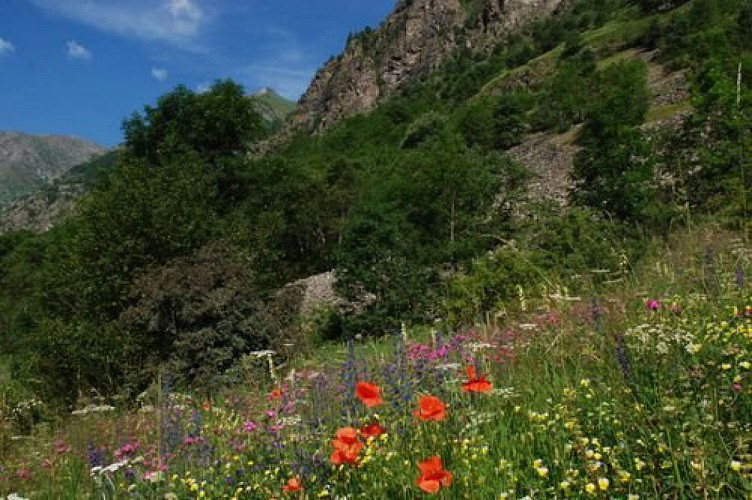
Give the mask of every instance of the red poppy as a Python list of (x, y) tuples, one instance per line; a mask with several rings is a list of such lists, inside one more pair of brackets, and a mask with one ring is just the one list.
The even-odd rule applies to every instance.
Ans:
[(356, 395), (360, 401), (364, 403), (369, 408), (375, 407), (384, 404), (380, 394), (381, 390), (377, 385), (367, 382), (359, 382), (356, 387)]
[(281, 398), (282, 394), (282, 392), (280, 389), (276, 388), (270, 392), (270, 398), (273, 399), (277, 399)]
[(414, 415), (419, 419), (425, 421), (431, 420), (440, 421), (444, 419), (446, 415), (446, 404), (440, 399), (433, 396), (423, 396), (419, 401), (419, 409), (414, 412)]
[(345, 427), (338, 430), (336, 434), (336, 439), (332, 440), (332, 445), (335, 449), (332, 453), (330, 458), (333, 464), (339, 465), (344, 463), (353, 464), (355, 463), (364, 444), (358, 440), (358, 431), (351, 427)]
[(212, 406), (211, 402), (206, 401), (202, 404), (202, 408), (206, 411), (207, 411), (211, 410)]
[(451, 485), (452, 475), (449, 471), (444, 470), (440, 456), (432, 456), (424, 461), (418, 463), (418, 467), (420, 471), (420, 475), (415, 484), (422, 490), (427, 493), (432, 494), (438, 493), (442, 486), (447, 487)]
[(293, 478), (289, 479), (287, 484), (283, 486), (283, 492), (286, 493), (298, 492), (303, 491), (303, 487), (301, 481), (297, 478)]
[(478, 392), (487, 393), (492, 391), (492, 383), (485, 379), (488, 375), (487, 373), (476, 378), (474, 367), (470, 365), (466, 367), (467, 375), (469, 380), (467, 382), (463, 382), (462, 386), (462, 390), (466, 392)]
[(377, 437), (385, 433), (386, 430), (377, 422), (374, 422), (364, 426), (360, 428), (360, 434), (365, 438), (373, 437)]

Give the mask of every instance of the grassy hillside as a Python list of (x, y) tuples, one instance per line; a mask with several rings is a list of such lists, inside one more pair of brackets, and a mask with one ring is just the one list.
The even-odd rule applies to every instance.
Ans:
[[(265, 157), (252, 157), (247, 148), (266, 136), (262, 119), (240, 85), (222, 80), (201, 95), (179, 86), (124, 122), (125, 143), (112, 168), (82, 168), (73, 179), (108, 172), (79, 202), (77, 213), (43, 234), (13, 232), (0, 236), (0, 492), (35, 497), (317, 497), (414, 498), (430, 492), (446, 498), (747, 498), (751, 489), (750, 410), (750, 220), (752, 137), (752, 8), (748, 2), (580, 0), (565, 12), (512, 33), (487, 55), (458, 47), (453, 59), (366, 115), (352, 116), (320, 135), (291, 137)], [(338, 300), (320, 301), (299, 279), (333, 270)], [(472, 14), (480, 2), (465, 2)]]
[[(235, 373), (236, 383), (211, 397), (177, 392), (167, 372), (140, 398), (134, 410), (94, 398), (90, 406), (78, 408), (66, 423), (22, 441), (9, 441), (9, 436), (45, 414), (45, 406), (21, 402), (0, 435), (1, 492), (18, 491), (34, 498), (89, 495), (197, 498), (285, 496), (307, 498), (359, 495), (369, 498), (416, 498), (437, 490), (441, 498), (641, 498), (674, 497), (745, 498), (752, 493), (752, 459), (749, 414), (752, 409), (752, 301), (744, 277), (752, 271), (752, 252), (737, 235), (708, 227), (657, 240), (635, 272), (596, 268), (580, 278), (587, 285), (575, 297), (558, 281), (537, 289), (521, 282), (518, 297), (492, 313), (493, 321), (457, 330), (442, 324), (427, 328), (408, 328), (382, 339), (324, 345), (289, 365), (279, 364), (274, 353), (250, 353)], [(380, 394), (367, 400), (356, 388), (361, 381), (378, 385)], [(435, 455), (447, 473), (427, 473), (420, 464)], [(427, 396), (438, 398), (435, 408), (428, 405)]]
[(73, 167), (46, 185), (38, 186), (35, 190), (0, 209), (0, 234), (18, 230), (39, 231), (44, 231), (60, 220), (70, 215), (74, 209), (75, 201), (85, 193), (101, 183), (112, 170), (117, 161), (118, 155), (117, 151), (110, 151)]
[(265, 88), (253, 95), (252, 98), (256, 104), (256, 109), (263, 116), (267, 128), (271, 131), (278, 129), (295, 108), (296, 104), (277, 93), (273, 89)]

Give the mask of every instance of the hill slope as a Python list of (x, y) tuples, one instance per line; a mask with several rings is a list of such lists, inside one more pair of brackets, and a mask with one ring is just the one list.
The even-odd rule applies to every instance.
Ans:
[(47, 231), (57, 220), (70, 214), (74, 208), (75, 201), (90, 188), (100, 181), (103, 177), (115, 165), (118, 155), (117, 151), (109, 151), (90, 160), (75, 166), (50, 183), (40, 186), (30, 193), (16, 200), (4, 207), (0, 207), (0, 234), (16, 230), (27, 230), (37, 232)]
[(497, 0), (400, 0), (392, 13), (376, 31), (369, 29), (350, 37), (343, 53), (326, 64), (318, 71), (293, 116), (292, 124), (305, 130), (324, 130), (343, 118), (372, 109), (380, 102), (422, 75), (438, 69), (459, 46), (486, 53), (505, 35), (524, 25), (550, 15), (570, 3), (565, 0), (509, 0), (501, 2)]
[(54, 180), (72, 167), (82, 163), (104, 152), (104, 148), (90, 142), (70, 137), (60, 136), (36, 136), (13, 132), (0, 132), (0, 205), (6, 204), (32, 191), (36, 187)]
[(256, 109), (261, 115), (267, 128), (273, 130), (279, 127), (296, 108), (296, 103), (280, 95), (273, 89), (266, 87), (253, 94), (252, 98), (256, 105)]

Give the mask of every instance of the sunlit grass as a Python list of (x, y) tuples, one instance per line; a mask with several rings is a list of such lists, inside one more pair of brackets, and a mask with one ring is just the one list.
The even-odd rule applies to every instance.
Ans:
[[(440, 324), (394, 332), (384, 337), (323, 345), (312, 356), (264, 374), (264, 366), (241, 387), (223, 391), (212, 399), (173, 391), (168, 373), (160, 376), (159, 387), (129, 410), (93, 406), (53, 429), (39, 425), (0, 458), (0, 494), (15, 492), (27, 498), (338, 498), (419, 498), (436, 486), (442, 498), (744, 498), (752, 494), (752, 301), (744, 279), (752, 272), (749, 246), (735, 234), (709, 230), (683, 233), (654, 248), (643, 264), (622, 280), (594, 280), (608, 270), (593, 270), (592, 291), (577, 296), (528, 290), (523, 303), (512, 301), (493, 319), (469, 329), (450, 329)], [(362, 428), (349, 462), (332, 464), (333, 443), (338, 428)], [(356, 397), (355, 383), (364, 380), (380, 386), (383, 404), (370, 408)], [(431, 395), (447, 404), (439, 419), (417, 419), (421, 398)], [(417, 465), (437, 455), (442, 463), (441, 482), (431, 483), (432, 473), (421, 475)], [(478, 376), (488, 373), (492, 391), (468, 392), (470, 365)], [(386, 433), (369, 437), (364, 426), (377, 423)]]

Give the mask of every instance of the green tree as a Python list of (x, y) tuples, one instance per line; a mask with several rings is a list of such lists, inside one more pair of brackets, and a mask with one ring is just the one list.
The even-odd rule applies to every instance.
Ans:
[(218, 81), (206, 92), (196, 93), (183, 86), (178, 86), (171, 92), (159, 98), (156, 107), (145, 105), (143, 113), (135, 113), (123, 122), (126, 149), (131, 156), (146, 160), (153, 166), (175, 155), (180, 155), (190, 151), (199, 154), (214, 163), (220, 158), (239, 154), (245, 151), (248, 145), (263, 135), (263, 125), (261, 117), (255, 109), (252, 100), (244, 95), (243, 87), (229, 80)]
[(584, 149), (576, 156), (573, 174), (575, 185), (573, 196), (577, 203), (596, 208), (621, 220), (644, 220), (649, 214), (659, 215), (661, 211), (655, 209), (657, 198), (654, 155), (639, 126), (646, 116), (649, 105), (649, 95), (647, 87), (647, 67), (642, 61), (626, 61), (611, 65), (596, 75), (598, 92), (588, 113), (588, 119), (579, 137)]

